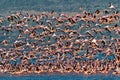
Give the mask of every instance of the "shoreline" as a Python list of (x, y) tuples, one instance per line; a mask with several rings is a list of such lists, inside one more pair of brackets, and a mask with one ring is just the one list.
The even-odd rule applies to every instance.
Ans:
[(6, 77), (4, 76), (11, 77), (18, 77), (31, 76), (40, 76), (49, 75), (53, 76), (58, 75), (67, 75), (65, 76), (69, 75), (73, 75), (77, 76), (81, 75), (82, 76), (83, 74), (84, 77), (93, 76), (100, 76), (98, 75), (103, 76), (107, 76), (112, 75), (110, 76), (120, 77), (120, 74), (113, 74), (109, 73), (105, 74), (103, 73), (99, 73), (93, 74), (95, 73), (90, 74), (78, 73), (72, 72), (68, 73), (54, 72), (42, 72), (40, 73), (32, 73), (26, 74), (28, 73), (15, 74), (4, 73), (0, 73), (0, 77)]
[(34, 77), (34, 75), (39, 76), (48, 74), (46, 75), (72, 75), (70, 74), (81, 75), (88, 76), (95, 75), (93, 76), (98, 75), (102, 75), (106, 76), (109, 75), (120, 76), (120, 74), (113, 74), (112, 72), (104, 73), (98, 72), (94, 73), (90, 73), (78, 72), (70, 71), (72, 72), (58, 72), (60, 71), (47, 72), (43, 71), (45, 72), (40, 71), (42, 72), (33, 72), (29, 73), (31, 72), (27, 72), (17, 73), (19, 72), (15, 73), (17, 72), (13, 73), (9, 72), (4, 73), (0, 73), (0, 76), (29, 76), (33, 75)]

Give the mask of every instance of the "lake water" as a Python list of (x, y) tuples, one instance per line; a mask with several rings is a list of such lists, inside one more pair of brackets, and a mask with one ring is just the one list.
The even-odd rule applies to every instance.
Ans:
[(62, 74), (56, 73), (58, 74), (45, 74), (35, 75), (31, 75), (27, 76), (29, 75), (23, 76), (2, 76), (1, 75), (0, 80), (120, 80), (120, 76), (110, 75), (111, 74), (105, 75), (101, 74), (91, 75), (75, 74), (74, 73), (68, 74)]

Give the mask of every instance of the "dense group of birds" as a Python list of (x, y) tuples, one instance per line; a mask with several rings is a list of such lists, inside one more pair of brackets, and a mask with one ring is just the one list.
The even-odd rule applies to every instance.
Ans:
[(57, 13), (53, 11), (49, 12), (45, 12), (38, 14), (36, 14), (17, 12), (13, 14), (1, 17), (0, 20), (0, 73), (20, 74), (27, 73), (32, 73), (53, 72), (57, 72), (66, 73), (71, 72), (88, 74), (97, 73), (105, 73), (120, 74), (120, 24), (119, 26), (120, 15), (119, 11), (115, 10), (113, 5), (111, 3), (112, 9), (106, 10), (97, 10), (94, 12), (85, 11), (71, 15), (70, 15), (63, 13)]

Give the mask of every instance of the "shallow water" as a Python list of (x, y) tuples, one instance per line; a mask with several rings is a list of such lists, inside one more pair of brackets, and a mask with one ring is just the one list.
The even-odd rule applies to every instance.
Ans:
[(68, 74), (62, 74), (56, 73), (58, 74), (44, 74), (36, 75), (32, 75), (26, 76), (28, 75), (24, 76), (0, 76), (0, 80), (120, 80), (120, 76), (110, 75), (111, 74), (105, 75), (101, 74), (91, 75), (75, 74), (74, 73)]

